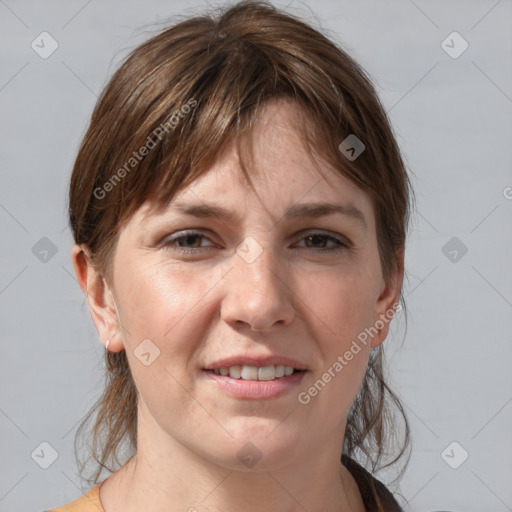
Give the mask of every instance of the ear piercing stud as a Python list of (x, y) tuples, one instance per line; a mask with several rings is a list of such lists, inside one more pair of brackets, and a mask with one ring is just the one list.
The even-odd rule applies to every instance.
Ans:
[(107, 339), (105, 347), (106, 350), (108, 350), (109, 342), (110, 344), (110, 339)]

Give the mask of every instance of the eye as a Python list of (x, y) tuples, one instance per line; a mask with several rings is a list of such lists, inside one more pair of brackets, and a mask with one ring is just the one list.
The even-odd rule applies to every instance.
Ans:
[[(316, 249), (323, 251), (339, 250), (348, 248), (348, 244), (345, 243), (341, 240), (334, 236), (319, 232), (311, 232), (301, 238), (306, 242), (306, 247)], [(324, 246), (329, 242), (334, 243), (334, 246), (328, 247)]]
[[(207, 237), (203, 234), (199, 232), (195, 231), (186, 231), (178, 233), (178, 234), (168, 238), (164, 241), (164, 245), (171, 248), (176, 249), (185, 254), (194, 253), (198, 251), (200, 247), (200, 241), (198, 247), (198, 241), (201, 239), (207, 240)], [(193, 245), (192, 249), (187, 247), (188, 245)], [(178, 245), (175, 243), (178, 242)]]
[[(173, 250), (177, 250), (184, 254), (195, 254), (214, 245), (202, 245), (201, 240), (210, 240), (203, 233), (191, 230), (181, 232), (169, 237), (162, 242), (164, 246)], [(320, 232), (311, 232), (303, 236), (299, 239), (306, 242), (304, 248), (314, 249), (320, 252), (337, 251), (349, 248), (349, 245), (337, 237)], [(331, 246), (327, 246), (330, 242)]]

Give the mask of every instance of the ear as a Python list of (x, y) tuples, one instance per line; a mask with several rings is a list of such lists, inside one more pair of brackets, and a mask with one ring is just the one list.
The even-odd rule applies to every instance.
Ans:
[(400, 293), (402, 285), (404, 272), (404, 249), (400, 249), (396, 254), (396, 264), (395, 269), (387, 284), (382, 279), (382, 288), (376, 304), (375, 315), (373, 325), (378, 331), (372, 338), (371, 347), (374, 348), (382, 344), (389, 332), (390, 323), (399, 305)]
[(121, 351), (124, 347), (120, 334), (120, 329), (119, 318), (114, 300), (113, 294), (104, 276), (99, 273), (94, 266), (88, 249), (84, 246), (75, 244), (72, 249), (72, 259), (74, 268), (79, 284), (87, 299), (91, 316), (98, 332), (100, 339), (104, 345), (109, 339), (108, 351), (117, 352)]

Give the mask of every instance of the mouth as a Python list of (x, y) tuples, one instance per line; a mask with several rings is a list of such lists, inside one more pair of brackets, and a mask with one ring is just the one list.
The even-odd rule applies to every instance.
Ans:
[(233, 366), (226, 366), (205, 371), (212, 373), (216, 375), (224, 376), (239, 380), (268, 381), (285, 378), (304, 371), (290, 366), (282, 365), (269, 365), (263, 366), (241, 365), (235, 365)]
[(299, 369), (288, 366), (280, 365), (255, 366), (243, 365), (236, 365), (232, 366), (211, 369), (202, 369), (209, 381), (216, 385), (219, 390), (234, 398), (245, 400), (260, 400), (276, 398), (298, 387), (308, 370)]

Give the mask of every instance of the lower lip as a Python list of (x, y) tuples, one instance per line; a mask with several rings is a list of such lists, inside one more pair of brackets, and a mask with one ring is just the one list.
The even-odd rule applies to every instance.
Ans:
[(237, 398), (257, 400), (275, 398), (294, 388), (299, 385), (303, 378), (306, 371), (300, 371), (288, 376), (282, 377), (272, 380), (265, 381), (236, 379), (228, 376), (218, 375), (211, 371), (204, 371), (204, 373), (220, 387), (230, 395)]

